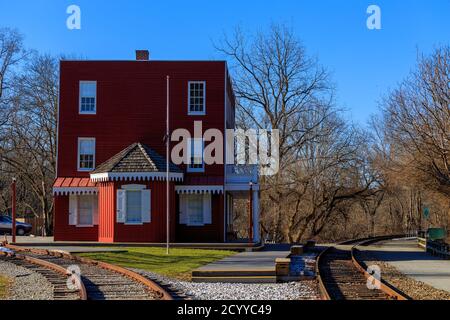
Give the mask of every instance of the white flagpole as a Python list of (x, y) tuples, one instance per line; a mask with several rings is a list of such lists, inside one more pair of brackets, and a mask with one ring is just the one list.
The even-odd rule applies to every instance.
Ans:
[(170, 212), (169, 207), (170, 203), (169, 198), (170, 197), (169, 192), (170, 187), (169, 174), (169, 145), (170, 141), (169, 132), (169, 84), (170, 78), (168, 75), (166, 79), (167, 81), (167, 86), (166, 93), (167, 91), (166, 103), (167, 101), (166, 110), (166, 254), (169, 254), (170, 238)]

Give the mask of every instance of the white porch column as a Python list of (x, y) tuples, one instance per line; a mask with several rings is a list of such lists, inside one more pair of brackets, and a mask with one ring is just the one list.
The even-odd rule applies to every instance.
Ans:
[(253, 206), (253, 213), (252, 211), (253, 219), (253, 239), (255, 243), (261, 242), (260, 241), (260, 221), (259, 200), (259, 191), (257, 190), (253, 190), (252, 198)]

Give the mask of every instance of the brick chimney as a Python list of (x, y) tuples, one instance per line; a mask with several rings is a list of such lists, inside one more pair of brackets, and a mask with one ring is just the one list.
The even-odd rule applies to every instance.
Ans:
[(149, 59), (149, 51), (147, 50), (136, 50), (136, 60), (139, 61), (148, 61)]

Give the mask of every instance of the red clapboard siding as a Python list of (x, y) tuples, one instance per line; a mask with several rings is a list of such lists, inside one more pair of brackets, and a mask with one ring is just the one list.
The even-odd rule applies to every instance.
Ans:
[[(203, 121), (203, 132), (213, 127), (223, 132), (225, 125), (225, 108), (228, 108), (228, 126), (234, 126), (234, 97), (229, 80), (225, 94), (225, 77), (226, 63), (222, 61), (191, 62), (187, 61), (61, 61), (60, 100), (58, 134), (58, 154), (57, 169), (58, 177), (88, 178), (90, 173), (77, 171), (77, 143), (79, 137), (96, 137), (96, 166), (105, 161), (134, 142), (144, 143), (165, 157), (164, 139), (166, 122), (166, 76), (170, 76), (170, 126), (172, 131), (178, 128), (188, 129), (193, 136), (194, 121)], [(107, 242), (166, 242), (166, 232), (165, 181), (145, 182), (152, 191), (152, 223), (139, 226), (132, 226), (116, 223), (116, 190), (122, 183), (99, 183), (99, 220), (100, 228), (79, 228), (68, 225), (68, 196), (55, 196), (55, 240), (83, 240)], [(171, 203), (171, 223), (170, 227), (171, 241), (187, 242), (200, 241), (224, 241), (223, 229), (224, 219), (223, 195), (213, 195), (213, 224), (202, 227), (177, 226), (178, 212), (176, 205), (175, 183), (170, 183)], [(188, 81), (206, 81), (206, 116), (188, 116)], [(97, 115), (79, 115), (79, 82), (84, 80), (97, 81)], [(184, 184), (203, 185), (224, 185), (224, 165), (205, 165), (205, 173), (185, 173)]]
[(54, 207), (55, 212), (57, 213), (54, 218), (55, 223), (54, 230), (54, 241), (98, 241), (98, 226), (90, 227), (78, 227), (69, 225), (69, 196), (55, 196)]
[(212, 195), (212, 224), (197, 227), (195, 226), (190, 226), (182, 225), (178, 224), (178, 217), (177, 217), (176, 240), (178, 242), (223, 242), (224, 240), (224, 232), (223, 228), (224, 214), (224, 210), (223, 206), (224, 200), (222, 193), (221, 195)]
[(114, 202), (115, 204), (115, 189), (114, 182), (109, 182), (105, 183), (98, 183), (99, 195), (99, 203), (98, 207), (99, 213), (99, 242), (105, 242), (107, 243), (114, 242), (114, 234), (115, 214), (116, 216)]
[[(61, 61), (58, 160), (58, 177), (89, 177), (88, 173), (77, 172), (77, 137), (96, 137), (96, 165), (100, 164), (132, 143), (140, 141), (165, 156), (165, 148), (163, 138), (165, 133), (166, 117), (166, 76), (170, 75), (170, 125), (172, 131), (178, 128), (188, 129), (193, 136), (194, 120), (203, 121), (203, 132), (210, 128), (216, 128), (224, 132), (225, 62), (166, 62), (152, 61), (148, 62), (122, 61)], [(206, 116), (188, 116), (188, 81), (206, 81)], [(79, 83), (82, 79), (97, 81), (97, 115), (79, 115)], [(218, 165), (206, 166), (205, 174), (187, 174), (194, 176), (223, 176), (223, 165)]]
[[(116, 190), (126, 184), (145, 184), (147, 188), (151, 190), (151, 223), (146, 223), (142, 225), (128, 225), (121, 223), (115, 223), (114, 228), (114, 242), (149, 242), (160, 243), (166, 241), (166, 181), (152, 181), (150, 182), (131, 182), (115, 183)], [(175, 241), (175, 213), (176, 211), (174, 183), (171, 182), (169, 187), (170, 199), (171, 241)], [(114, 197), (114, 209), (116, 205), (115, 196)]]

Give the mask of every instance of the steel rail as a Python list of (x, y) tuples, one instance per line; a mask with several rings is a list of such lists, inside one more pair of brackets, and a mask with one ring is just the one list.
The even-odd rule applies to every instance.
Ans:
[[(42, 267), (47, 270), (51, 270), (59, 274), (68, 279), (72, 276), (72, 273), (65, 268), (53, 263), (37, 258), (15, 253), (13, 255), (4, 252), (0, 252), (0, 256), (16, 258), (16, 259), (23, 260), (34, 265)], [(77, 285), (79, 294), (80, 300), (87, 300), (87, 293), (85, 285), (82, 281), (77, 281), (72, 283)], [(1, 245), (6, 247), (6, 244)], [(14, 251), (14, 249), (8, 248)]]
[(78, 262), (82, 264), (86, 264), (99, 267), (119, 274), (140, 283), (153, 292), (162, 300), (174, 300), (171, 294), (154, 281), (147, 278), (135, 272), (125, 268), (107, 263), (73, 255), (65, 251), (50, 250), (44, 249), (29, 248), (8, 244), (4, 244), (4, 246), (14, 251), (22, 252), (26, 252), (39, 255), (48, 255), (60, 258), (62, 258)]
[[(367, 271), (361, 262), (356, 257), (357, 247), (363, 245), (369, 245), (369, 244), (385, 240), (404, 237), (404, 235), (397, 235), (393, 236), (385, 236), (351, 240), (338, 243), (337, 245), (353, 245), (350, 250), (351, 259), (352, 263), (357, 270), (364, 275), (366, 279), (373, 276), (367, 272)], [(316, 261), (316, 272), (320, 296), (322, 300), (332, 300), (330, 293), (325, 283), (323, 274), (321, 274), (320, 268), (325, 256), (331, 252), (336, 246), (330, 246), (320, 253)], [(380, 290), (391, 299), (400, 300), (410, 300), (410, 298), (392, 285), (381, 279), (380, 286)]]

